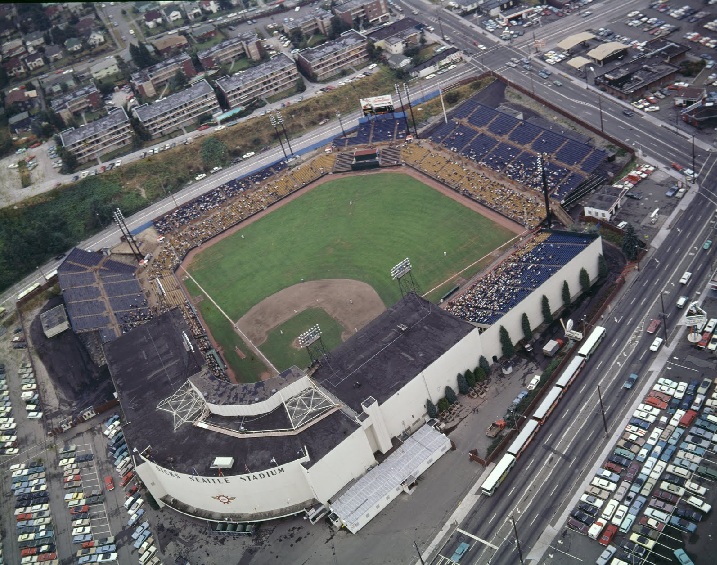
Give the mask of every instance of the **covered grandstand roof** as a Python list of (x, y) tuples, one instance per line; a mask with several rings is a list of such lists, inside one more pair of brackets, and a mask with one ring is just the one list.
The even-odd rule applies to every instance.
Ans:
[(569, 36), (560, 42), (556, 45), (561, 49), (568, 50), (578, 45), (583, 42), (587, 41), (596, 37), (595, 35), (589, 32), (582, 32)]
[(596, 61), (600, 61), (622, 50), (627, 50), (630, 46), (619, 42), (607, 42), (596, 47), (588, 52), (586, 55)]
[(98, 331), (103, 342), (110, 341), (129, 330), (135, 323), (150, 317), (146, 299), (135, 276), (135, 267), (115, 260), (98, 253), (90, 252), (75, 248), (68, 255), (58, 269), (58, 279), (73, 331), (79, 333)]
[[(105, 349), (109, 371), (113, 378), (127, 422), (123, 429), (130, 445), (151, 446), (150, 459), (160, 465), (187, 474), (212, 474), (210, 468), (216, 456), (231, 454), (236, 463), (233, 469), (225, 471), (225, 475), (243, 474), (248, 468), (253, 472), (273, 467), (272, 458), (280, 465), (298, 458), (297, 454), (308, 450), (311, 460), (306, 466), (311, 466), (358, 428), (359, 424), (337, 409), (294, 434), (273, 436), (269, 434), (250, 434), (255, 430), (284, 430), (290, 427), (286, 410), (282, 407), (254, 418), (221, 417), (213, 415), (203, 419), (203, 427), (186, 424), (176, 429), (173, 415), (169, 411), (160, 409), (158, 405), (184, 387), (190, 378), (202, 373), (205, 379), (214, 381), (216, 387), (238, 387), (203, 372), (201, 355), (179, 308), (155, 318), (108, 344)], [(197, 418), (204, 409), (203, 398), (196, 396)], [(216, 432), (211, 426), (226, 429), (227, 433)], [(248, 390), (255, 390), (252, 383), (247, 385)]]
[(329, 362), (321, 364), (313, 376), (316, 381), (358, 413), (363, 411), (361, 403), (371, 395), (379, 404), (384, 402), (457, 343), (475, 329), (472, 325), (454, 317), (438, 307), (410, 292), (403, 298), (331, 352)]
[(588, 64), (592, 63), (592, 61), (582, 56), (578, 56), (568, 60), (567, 63), (570, 66), (574, 68), (579, 69), (583, 67)]

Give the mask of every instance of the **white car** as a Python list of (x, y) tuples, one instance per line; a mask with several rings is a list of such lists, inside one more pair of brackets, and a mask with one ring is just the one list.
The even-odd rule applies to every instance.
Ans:
[(618, 486), (616, 484), (608, 480), (595, 476), (591, 482), (591, 486), (592, 485), (610, 492), (614, 492)]
[(255, 152), (248, 152), (242, 156), (243, 159), (247, 159), (254, 156), (255, 154)]
[(205, 178), (206, 178), (207, 175), (205, 173), (201, 173), (195, 177), (195, 180), (199, 181)]
[(675, 390), (674, 395), (673, 393), (674, 398), (678, 399), (682, 399), (688, 386), (686, 382), (680, 382)]
[(653, 341), (649, 348), (651, 352), (657, 352), (658, 350), (661, 346), (663, 342), (663, 339), (659, 337), (656, 337)]

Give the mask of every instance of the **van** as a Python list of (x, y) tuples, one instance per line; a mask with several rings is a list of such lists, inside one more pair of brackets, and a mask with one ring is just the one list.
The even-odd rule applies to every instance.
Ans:
[(689, 300), (689, 297), (685, 296), (680, 296), (676, 304), (677, 308), (681, 309), (685, 307), (685, 306)]
[(618, 229), (623, 230), (628, 226), (628, 222), (626, 221), (621, 221), (617, 226)]
[(687, 284), (691, 278), (692, 274), (691, 272), (686, 271), (682, 276), (679, 281), (680, 284)]
[(588, 537), (592, 539), (597, 539), (600, 535), (605, 527), (605, 522), (598, 518), (588, 530)]

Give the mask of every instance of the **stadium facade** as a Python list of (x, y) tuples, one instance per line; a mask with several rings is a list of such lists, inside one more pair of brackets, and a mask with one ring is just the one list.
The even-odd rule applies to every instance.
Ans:
[[(522, 337), (521, 316), (526, 313), (535, 326), (542, 319), (541, 304), (544, 295), (554, 305), (562, 304), (563, 280), (577, 290), (583, 267), (595, 281), (603, 242), (598, 236), (570, 234), (552, 239), (552, 232), (540, 240), (541, 253), (536, 260), (553, 262), (549, 275), (534, 277), (535, 267), (528, 259), (535, 245), (522, 246), (510, 257), (517, 258), (505, 283), (521, 289), (486, 323), (467, 322), (411, 292), (322, 359), (311, 375), (294, 367), (273, 378), (253, 384), (231, 384), (213, 377), (203, 366), (202, 359), (178, 310), (173, 310), (108, 343), (104, 350), (126, 420), (123, 430), (132, 449), (137, 473), (158, 503), (194, 517), (212, 521), (261, 521), (295, 514), (322, 503), (333, 510), (333, 519), (356, 532), (432, 463), (447, 450), (448, 440), (433, 428), (427, 429), (426, 399), (438, 403), (448, 385), (457, 389), (457, 374), (476, 367), (481, 356), (495, 360), (502, 356), (498, 328), (505, 327), (515, 342)], [(373, 509), (363, 510), (353, 489), (366, 488), (365, 473), (387, 468), (377, 464), (376, 452), (415, 461), (383, 491), (374, 491), (361, 500), (379, 500)], [(426, 438), (411, 447), (407, 439), (417, 431)], [(425, 452), (406, 454), (410, 449), (420, 449)]]

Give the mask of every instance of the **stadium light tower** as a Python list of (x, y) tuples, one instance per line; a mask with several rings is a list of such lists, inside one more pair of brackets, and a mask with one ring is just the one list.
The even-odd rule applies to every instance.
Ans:
[(277, 123), (272, 113), (269, 116), (271, 125), (272, 125), (274, 129), (278, 139), (280, 143), (281, 148), (284, 155), (285, 160), (287, 159), (287, 155), (283, 145), (282, 139), (277, 127)]
[(408, 86), (406, 83), (403, 83), (404, 91), (406, 95), (409, 109), (413, 123), (414, 129), (414, 135), (417, 140), (418, 136), (415, 117), (412, 106)]
[(410, 134), (410, 128), (407, 115), (406, 109), (404, 106), (402, 98), (400, 89), (398, 84), (395, 84), (395, 90), (398, 96), (402, 111), (403, 111), (406, 130), (406, 134)]
[(336, 112), (336, 117), (338, 118), (340, 125), (343, 137), (345, 138), (346, 136), (346, 132), (345, 132), (341, 118), (341, 114), (340, 112)]
[(288, 147), (291, 154), (291, 155), (295, 155), (294, 154), (292, 147), (291, 148), (289, 137), (285, 128), (282, 114), (278, 111), (276, 113), (276, 119), (278, 124), (281, 125), (283, 131), (286, 138)]
[(300, 334), (298, 337), (298, 342), (299, 346), (306, 349), (312, 363), (318, 363), (323, 358), (328, 355), (328, 353), (321, 337), (322, 333), (318, 323)]
[(390, 273), (392, 279), (398, 281), (399, 287), (403, 296), (411, 292), (417, 293), (418, 291), (417, 285), (412, 275), (412, 267), (409, 257), (396, 264), (391, 270)]

